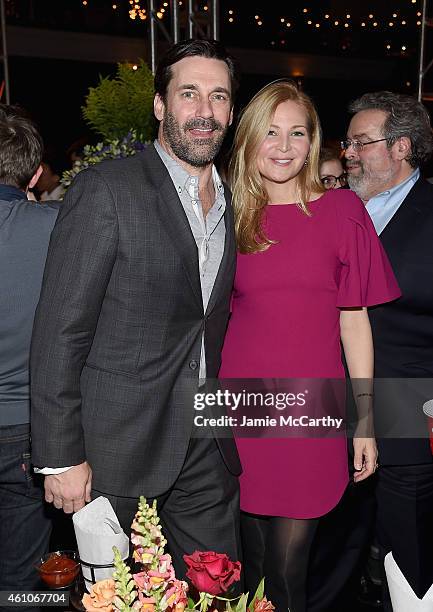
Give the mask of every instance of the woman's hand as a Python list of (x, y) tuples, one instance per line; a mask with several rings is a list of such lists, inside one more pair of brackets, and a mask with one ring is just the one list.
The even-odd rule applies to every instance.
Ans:
[(373, 438), (356, 437), (356, 431), (353, 439), (354, 453), (354, 466), (355, 470), (354, 479), (355, 483), (366, 479), (374, 473), (378, 466), (377, 461), (378, 453), (375, 439)]

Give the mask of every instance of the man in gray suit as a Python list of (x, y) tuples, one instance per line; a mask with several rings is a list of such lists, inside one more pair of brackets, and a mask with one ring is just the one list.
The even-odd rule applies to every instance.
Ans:
[(232, 117), (232, 98), (235, 81), (233, 63), (222, 46), (214, 41), (184, 41), (171, 47), (159, 65), (155, 78), (155, 114), (160, 123), (157, 141), (143, 153), (127, 159), (102, 163), (80, 173), (66, 195), (50, 246), (41, 299), (36, 317), (32, 349), (32, 428), (34, 464), (44, 468), (46, 500), (70, 513), (79, 510), (92, 497), (102, 494), (109, 498), (125, 531), (129, 531), (139, 495), (157, 499), (161, 518), (178, 574), (185, 575), (182, 553), (210, 549), (238, 557), (238, 487), (239, 461), (233, 440), (191, 439), (193, 417), (192, 396), (203, 377), (216, 377), (220, 366), (220, 354), (229, 313), (229, 303), (235, 267), (235, 239), (230, 195), (223, 185), (213, 164)]

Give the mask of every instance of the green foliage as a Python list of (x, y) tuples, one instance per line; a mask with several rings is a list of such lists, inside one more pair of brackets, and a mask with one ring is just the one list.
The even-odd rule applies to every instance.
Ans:
[(144, 61), (140, 59), (137, 70), (133, 70), (130, 63), (119, 63), (116, 76), (101, 78), (97, 86), (89, 89), (85, 105), (82, 109), (84, 118), (90, 126), (106, 140), (120, 139), (133, 130), (141, 141), (150, 141), (154, 131), (153, 108), (154, 89), (152, 73)]
[(264, 579), (263, 577), (258, 586), (255, 594), (252, 600), (248, 609), (249, 612), (253, 612), (255, 602), (263, 599), (264, 595)]

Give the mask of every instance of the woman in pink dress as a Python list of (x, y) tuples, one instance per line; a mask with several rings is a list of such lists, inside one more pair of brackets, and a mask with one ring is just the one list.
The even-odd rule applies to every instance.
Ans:
[[(231, 174), (238, 247), (238, 258), (231, 317), (225, 342), (220, 378), (302, 378), (333, 379), (344, 378), (341, 354), (342, 343), (351, 379), (371, 380), (373, 375), (373, 346), (366, 307), (396, 299), (400, 294), (391, 269), (364, 206), (355, 194), (347, 190), (324, 190), (319, 178), (320, 124), (312, 101), (291, 82), (279, 81), (262, 88), (245, 109), (236, 132)], [(303, 612), (305, 608), (305, 586), (309, 552), (319, 518), (330, 511), (339, 501), (348, 482), (346, 439), (342, 436), (326, 438), (236, 438), (244, 472), (241, 477), (242, 530), (244, 538), (244, 563), (247, 586), (253, 593), (259, 575), (265, 575), (267, 594), (279, 611)], [(358, 432), (354, 440), (355, 481), (359, 482), (372, 474), (376, 468), (377, 451), (374, 439)], [(371, 386), (368, 391), (360, 394), (359, 403), (365, 407), (372, 402)]]

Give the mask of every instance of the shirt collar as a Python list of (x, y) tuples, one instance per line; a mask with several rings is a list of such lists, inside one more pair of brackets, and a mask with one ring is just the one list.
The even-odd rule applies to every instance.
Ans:
[(415, 182), (420, 178), (420, 171), (417, 167), (405, 180), (391, 188), (380, 193), (374, 196), (370, 199), (382, 199), (382, 205), (385, 205), (389, 202), (394, 201), (399, 194), (415, 184)]
[[(157, 139), (155, 139), (154, 144), (156, 150), (166, 167), (179, 194), (183, 192), (187, 193), (192, 199), (198, 199), (199, 177), (191, 175), (173, 158), (163, 149)], [(214, 165), (212, 165), (212, 174), (215, 190), (216, 199), (224, 195), (224, 187), (221, 179)]]

